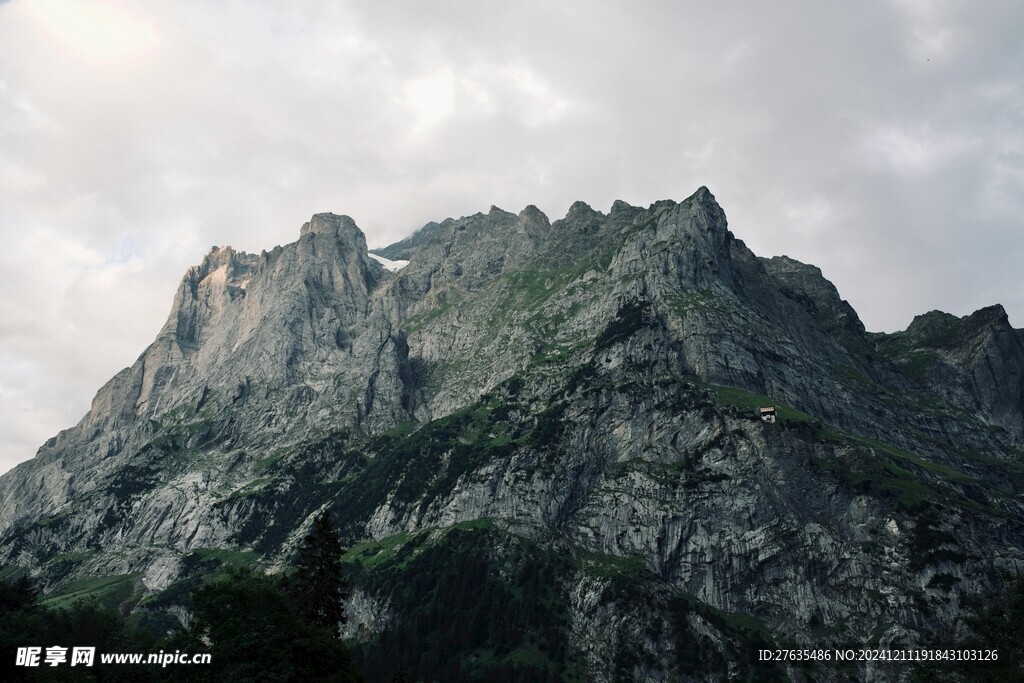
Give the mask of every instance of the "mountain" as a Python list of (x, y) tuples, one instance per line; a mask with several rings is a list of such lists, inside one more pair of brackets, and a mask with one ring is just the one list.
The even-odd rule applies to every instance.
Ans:
[[(293, 243), (256, 256), (216, 247), (183, 278), (165, 326), (139, 359), (101, 388), (83, 421), (44, 443), (37, 456), (0, 478), (0, 560), (6, 573), (29, 571), (54, 595), (103, 591), (142, 615), (184, 614), (189, 589), (226, 565), (245, 564), (280, 572), (317, 513), (327, 508), (341, 524), (352, 590), (347, 630), (371, 679), (387, 680), (401, 668), (423, 680), (721, 680), (749, 671), (799, 677), (804, 669), (752, 669), (750, 649), (783, 643), (898, 645), (948, 643), (962, 635), (962, 600), (1024, 566), (1024, 332), (1012, 328), (999, 305), (960, 318), (936, 311), (917, 317), (904, 333), (870, 333), (818, 268), (785, 257), (759, 258), (729, 231), (724, 211), (704, 187), (682, 202), (660, 201), (645, 209), (617, 201), (606, 215), (579, 201), (554, 223), (533, 205), (516, 214), (499, 209), (433, 224), (376, 255), (409, 264), (391, 272), (368, 254), (364, 236), (349, 217), (316, 213)], [(885, 680), (893, 671), (873, 666), (860, 675)], [(776, 421), (762, 421), (757, 410), (773, 405)]]

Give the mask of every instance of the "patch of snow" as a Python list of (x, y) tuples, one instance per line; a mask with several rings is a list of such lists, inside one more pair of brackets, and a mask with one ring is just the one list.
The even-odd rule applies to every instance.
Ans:
[(373, 259), (380, 263), (388, 270), (392, 272), (396, 272), (408, 265), (409, 261), (407, 260), (402, 260), (392, 261), (372, 253), (367, 254)]

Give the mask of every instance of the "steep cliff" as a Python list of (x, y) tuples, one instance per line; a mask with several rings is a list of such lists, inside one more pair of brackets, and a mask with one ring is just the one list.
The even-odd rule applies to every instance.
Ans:
[[(185, 605), (188, 587), (223, 563), (244, 561), (281, 571), (311, 517), (327, 506), (344, 526), (353, 590), (349, 631), (377, 676), (391, 676), (399, 666), (451, 680), (527, 671), (535, 680), (723, 678), (746, 669), (748, 648), (770, 642), (921, 644), (956, 636), (961, 597), (989, 585), (997, 570), (1024, 568), (1024, 388), (1022, 335), (996, 306), (961, 319), (935, 312), (919, 317), (903, 334), (871, 334), (818, 269), (787, 258), (759, 259), (729, 231), (724, 213), (706, 187), (681, 202), (663, 201), (644, 209), (616, 202), (606, 215), (580, 202), (554, 223), (534, 207), (444, 220), (378, 253), (410, 263), (392, 273), (368, 256), (363, 235), (348, 217), (317, 213), (295, 243), (255, 256), (217, 248), (185, 275), (164, 329), (136, 363), (103, 386), (85, 419), (46, 443), (35, 458), (0, 479), (0, 562), (30, 570), (58, 592), (68, 580), (117, 575), (133, 585), (140, 611)], [(757, 407), (774, 405), (778, 421), (761, 422)], [(886, 678), (892, 672), (861, 670), (860, 676)]]

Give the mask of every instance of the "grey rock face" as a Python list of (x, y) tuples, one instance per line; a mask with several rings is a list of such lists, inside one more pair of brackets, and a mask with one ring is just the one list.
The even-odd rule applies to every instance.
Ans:
[[(623, 602), (601, 602), (606, 580), (586, 569), (566, 588), (571, 634), (594, 680), (614, 680), (612, 653), (626, 631), (661, 632), (671, 603), (683, 594), (702, 608), (689, 611), (685, 627), (694, 638), (721, 641), (720, 613), (748, 613), (774, 633), (797, 639), (825, 630), (837, 641), (876, 633), (875, 641), (916, 642), (955, 625), (962, 595), (986, 586), (997, 568), (1023, 568), (1024, 345), (999, 306), (962, 318), (931, 312), (901, 334), (871, 334), (819, 269), (784, 257), (760, 259), (729, 231), (724, 213), (706, 187), (681, 202), (661, 201), (645, 209), (617, 201), (606, 216), (579, 201), (554, 223), (532, 205), (516, 215), (500, 209), (432, 224), (379, 254), (410, 263), (393, 274), (368, 257), (364, 237), (349, 217), (317, 213), (302, 227), (299, 241), (256, 256), (216, 247), (183, 278), (166, 325), (137, 362), (102, 387), (84, 420), (45, 443), (36, 457), (0, 479), (0, 563), (26, 566), (53, 586), (70, 577), (138, 573), (147, 591), (161, 590), (180, 578), (194, 553), (211, 548), (253, 553), (270, 569), (284, 568), (307, 520), (325, 506), (336, 510), (350, 542), (381, 541), (487, 520), (504, 532), (547, 543), (553, 537), (583, 558), (628, 559), (643, 570), (642, 589), (656, 608), (648, 615)], [(351, 601), (352, 633), (373, 634), (398, 620), (389, 596), (359, 588)], [(672, 666), (673, 644), (654, 634), (627, 646), (648, 653), (633, 674), (659, 681)], [(778, 406), (779, 424), (763, 424), (752, 411), (766, 402)]]
[(1002, 306), (995, 305), (961, 318), (937, 311), (917, 316), (905, 332), (888, 335), (876, 335), (876, 342), (881, 351), (892, 357), (913, 381), (962, 409), (983, 416), (986, 420), (1019, 436), (1024, 434), (1024, 346), (1021, 342), (1020, 331), (1012, 329)]
[(841, 341), (853, 343), (864, 338), (865, 327), (849, 303), (841, 298), (834, 285), (825, 278), (817, 267), (801, 263), (785, 256), (759, 260), (770, 276), (780, 284), (780, 290), (788, 297), (802, 304), (823, 328)]
[[(5, 529), (85, 505), (76, 535), (59, 542), (62, 551), (129, 542), (166, 545), (177, 549), (226, 543), (232, 533), (209, 510), (215, 500), (253, 477), (249, 459), (340, 425), (372, 431), (393, 426), (411, 415), (405, 342), (393, 303), (371, 297), (388, 273), (367, 255), (364, 236), (349, 218), (317, 213), (303, 228), (299, 241), (256, 256), (216, 247), (182, 279), (168, 319), (155, 341), (131, 368), (125, 369), (100, 390), (83, 421), (43, 445), (36, 459), (13, 470), (0, 491), (0, 524)], [(31, 556), (31, 546), (7, 547), (8, 560)], [(119, 494), (126, 488), (142, 495), (129, 501)], [(172, 450), (187, 457), (164, 458)]]

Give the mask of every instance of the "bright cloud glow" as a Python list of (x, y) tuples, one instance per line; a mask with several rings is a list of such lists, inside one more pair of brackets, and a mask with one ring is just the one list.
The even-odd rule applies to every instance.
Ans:
[(526, 96), (526, 101), (523, 106), (524, 121), (531, 126), (537, 126), (560, 118), (567, 110), (567, 101), (553, 93), (552, 88), (529, 68), (522, 66), (511, 66), (503, 69), (502, 73), (515, 87), (522, 94)]
[(415, 79), (404, 86), (402, 101), (411, 112), (414, 118), (413, 133), (421, 134), (436, 126), (451, 116), (455, 110), (455, 78), (450, 69), (444, 69), (428, 76)]
[(141, 58), (151, 51), (158, 43), (156, 31), (133, 7), (136, 3), (120, 3), (80, 0), (26, 0), (25, 10), (38, 25), (44, 35), (76, 58), (92, 64), (107, 66), (122, 64)]

